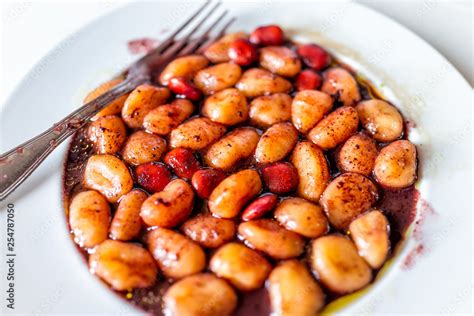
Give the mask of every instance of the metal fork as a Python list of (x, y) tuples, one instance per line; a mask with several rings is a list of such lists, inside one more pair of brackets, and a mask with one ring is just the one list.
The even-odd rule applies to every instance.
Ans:
[[(129, 66), (124, 73), (126, 77), (124, 81), (95, 99), (82, 106), (42, 133), (5, 153), (0, 156), (0, 201), (4, 199), (29, 177), (29, 176), (59, 144), (85, 125), (99, 111), (112, 101), (123, 95), (132, 91), (139, 85), (150, 81), (152, 76), (157, 70), (161, 69), (175, 57), (202, 52), (203, 48), (211, 42), (221, 36), (236, 18), (225, 18), (229, 11), (225, 10), (202, 31), (198, 32), (217, 10), (221, 3), (216, 3), (202, 16), (211, 2), (207, 1), (199, 8), (175, 30), (156, 48), (146, 55)], [(192, 27), (189, 31), (183, 32), (187, 27)], [(213, 32), (218, 34), (211, 37)], [(180, 33), (185, 33), (179, 38)]]

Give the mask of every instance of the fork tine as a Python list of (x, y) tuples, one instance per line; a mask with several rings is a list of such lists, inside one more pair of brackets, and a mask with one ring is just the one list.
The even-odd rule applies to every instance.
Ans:
[(202, 54), (208, 46), (224, 35), (228, 28), (236, 19), (235, 17), (232, 17), (221, 29), (216, 35), (212, 37), (207, 39), (207, 41), (202, 44), (197, 51), (197, 53)]
[(204, 41), (208, 39), (210, 33), (223, 19), (228, 13), (228, 10), (226, 10), (206, 29), (202, 35), (197, 38), (192, 40), (187, 44), (185, 48), (184, 47), (178, 55), (178, 56), (182, 56), (190, 54), (196, 50), (196, 48), (200, 46)]
[[(189, 23), (195, 19), (211, 2), (207, 0), (206, 0), (204, 4), (190, 17), (177, 29), (170, 35), (170, 38), (174, 39), (185, 27), (189, 25)], [(220, 3), (218, 3), (211, 11), (212, 12), (216, 7), (220, 5)]]
[(146, 59), (149, 56), (154, 54), (158, 54), (164, 51), (174, 40), (179, 33), (184, 29), (203, 11), (211, 2), (207, 0), (206, 0), (204, 4), (202, 5), (188, 18), (175, 30), (159, 45), (144, 56), (137, 61), (137, 63), (139, 63)]
[(192, 35), (196, 33), (196, 32), (206, 21), (215, 11), (221, 4), (221, 2), (217, 2), (214, 6), (194, 27), (188, 34), (184, 36), (185, 37), (182, 39), (186, 41), (190, 39)]
[(214, 12), (221, 4), (219, 1), (199, 22), (195, 25), (193, 27), (182, 39), (178, 40), (175, 42), (162, 53), (161, 57), (165, 60), (170, 58), (178, 54), (182, 49), (184, 47), (188, 44), (189, 39), (197, 32), (204, 23)]

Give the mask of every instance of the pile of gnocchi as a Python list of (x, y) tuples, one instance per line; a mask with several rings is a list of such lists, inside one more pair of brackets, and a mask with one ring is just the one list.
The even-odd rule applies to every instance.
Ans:
[[(385, 190), (401, 190), (413, 185), (417, 177), (417, 155), (415, 146), (404, 136), (404, 120), (397, 108), (387, 102), (361, 93), (361, 86), (350, 70), (335, 61), (325, 49), (315, 44), (300, 44), (289, 41), (280, 26), (260, 26), (249, 35), (241, 32), (226, 35), (206, 48), (203, 54), (175, 58), (151, 83), (138, 86), (134, 91), (112, 102), (95, 116), (84, 132), (94, 149), (81, 171), (81, 181), (68, 197), (68, 219), (73, 239), (87, 254), (90, 271), (116, 291), (127, 293), (165, 283), (169, 285), (160, 300), (160, 307), (165, 315), (196, 315), (217, 316), (234, 315), (244, 295), (263, 288), (267, 291), (273, 315), (316, 315), (334, 297), (354, 292), (368, 285), (391, 253), (390, 222), (377, 204)], [(117, 79), (102, 84), (85, 98), (86, 103), (122, 81)]]

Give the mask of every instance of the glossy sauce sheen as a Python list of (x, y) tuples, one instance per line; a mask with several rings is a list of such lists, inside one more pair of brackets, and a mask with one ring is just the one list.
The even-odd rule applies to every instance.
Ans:
[[(406, 230), (413, 221), (416, 215), (416, 206), (419, 194), (413, 185), (402, 190), (380, 190), (381, 198), (374, 206), (382, 210), (390, 222), (391, 256), (403, 237)], [(70, 201), (74, 194), (82, 190), (82, 176), (85, 164), (89, 156), (93, 154), (93, 147), (85, 135), (85, 130), (81, 130), (73, 137), (65, 164), (63, 184), (64, 194), (64, 204), (67, 216)], [(129, 293), (116, 292), (120, 296), (149, 313), (162, 316), (162, 305), (161, 298), (171, 283), (160, 276), (154, 287), (147, 289), (136, 289)], [(234, 315), (243, 316), (271, 315), (269, 296), (265, 288), (261, 288), (255, 291), (243, 294), (239, 292), (239, 303)], [(361, 96), (363, 100), (375, 98), (384, 99), (369, 82), (354, 75), (358, 83)], [(329, 162), (332, 179), (340, 173), (337, 167), (334, 158), (337, 148), (326, 152), (326, 156)], [(227, 172), (228, 176), (237, 170), (251, 167), (256, 169), (255, 162), (253, 158), (241, 162), (238, 166)], [(192, 216), (200, 212), (207, 204), (200, 199), (196, 198)], [(330, 294), (326, 288), (327, 295), (326, 304), (340, 296)], [(339, 65), (344, 67), (354, 74), (348, 67), (334, 60), (332, 66)], [(88, 255), (86, 251), (77, 247), (87, 261)], [(245, 122), (228, 129), (228, 132), (234, 128), (249, 125)], [(212, 253), (212, 250), (206, 250), (208, 259)], [(407, 130), (405, 126), (403, 138), (407, 138)], [(377, 143), (379, 149), (383, 147), (384, 143)], [(202, 104), (197, 109), (195, 114), (199, 114)], [(269, 192), (265, 187), (261, 193)], [(142, 242), (142, 237), (135, 241)], [(202, 162), (202, 157), (198, 152), (199, 158)], [(276, 261), (269, 260), (273, 265)], [(334, 107), (340, 106), (335, 102)], [(294, 195), (290, 193), (284, 197)], [(359, 130), (363, 129), (359, 125)]]

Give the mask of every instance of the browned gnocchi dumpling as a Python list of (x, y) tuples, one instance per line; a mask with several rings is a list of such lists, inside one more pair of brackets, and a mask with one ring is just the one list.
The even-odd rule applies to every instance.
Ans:
[(397, 139), (402, 135), (404, 126), (402, 116), (396, 108), (383, 100), (377, 100), (373, 99), (364, 101), (357, 104), (356, 109), (362, 125), (371, 135), (375, 139), (382, 142), (389, 142)]
[(372, 271), (365, 261), (358, 255), (357, 250), (353, 243), (347, 238), (337, 235), (328, 235), (313, 240), (311, 247), (311, 264), (313, 269), (316, 273), (321, 283), (330, 290), (335, 293), (342, 294), (350, 293), (363, 287), (371, 281), (372, 277)]
[(262, 187), (262, 183), (259, 174), (254, 170), (250, 169), (246, 169), (231, 175), (223, 180), (212, 192), (208, 203), (209, 209), (213, 215), (223, 218), (232, 218), (238, 215), (245, 204), (248, 202), (259, 193)]
[(229, 133), (212, 145), (210, 147), (205, 154), (204, 159), (209, 166), (220, 169), (227, 170), (235, 166), (236, 163), (251, 156), (254, 152), (260, 137), (256, 130), (248, 127), (236, 129)]
[(244, 32), (236, 32), (238, 33), (233, 33), (225, 35), (221, 38), (215, 42), (208, 46), (204, 52), (204, 56), (208, 59), (213, 63), (217, 63), (228, 62), (230, 59), (228, 53), (230, 46), (232, 42), (238, 39), (244, 39), (248, 37)]
[(349, 72), (343, 68), (339, 67), (335, 67), (327, 70), (324, 74), (324, 80), (322, 86), (320, 90), (334, 97), (337, 101), (341, 102), (345, 106), (354, 106), (361, 98), (356, 80), (354, 78)]
[(157, 267), (152, 257), (148, 251), (142, 247), (135, 244), (111, 240), (106, 240), (95, 248), (89, 259), (89, 265), (91, 272), (96, 274), (106, 282), (114, 289), (120, 291), (129, 291), (135, 288), (146, 288), (152, 286), (155, 282), (157, 275)]
[[(129, 94), (125, 94), (111, 102), (94, 116), (92, 120), (96, 120), (100, 117), (104, 116), (120, 114), (123, 106)], [(123, 79), (115, 79), (105, 82), (90, 92), (84, 99), (83, 103), (85, 104), (95, 99), (120, 83), (123, 82)]]
[(335, 110), (322, 120), (309, 132), (308, 137), (313, 143), (326, 150), (334, 148), (346, 140), (357, 131), (359, 121), (357, 113), (355, 109), (351, 107), (342, 107)]
[(336, 156), (337, 165), (342, 172), (353, 172), (368, 176), (371, 174), (373, 169), (375, 160), (378, 154), (376, 142), (368, 136), (363, 133), (359, 133), (350, 137), (339, 150)]
[(288, 93), (291, 89), (291, 83), (287, 80), (277, 75), (265, 70), (257, 68), (253, 68), (244, 72), (240, 80), (236, 83), (236, 88), (243, 92), (246, 97), (253, 98), (261, 96), (266, 95), (277, 93)]
[(214, 121), (226, 125), (234, 125), (247, 120), (249, 116), (249, 108), (245, 96), (238, 90), (234, 88), (230, 88), (218, 92), (206, 99), (202, 108), (202, 114)]
[(290, 123), (278, 123), (267, 129), (267, 130), (261, 137), (256, 147), (255, 154), (256, 161), (260, 163), (271, 163), (279, 161), (285, 158), (291, 151), (295, 145), (298, 139), (298, 133), (294, 126)]
[(168, 104), (159, 106), (149, 112), (144, 118), (143, 123), (143, 127), (149, 132), (159, 135), (168, 135), (171, 131), (185, 120), (192, 114), (194, 110), (194, 106), (189, 100), (183, 99), (177, 99)]
[(154, 194), (146, 199), (141, 206), (140, 215), (144, 222), (149, 226), (158, 226), (168, 228), (175, 227), (184, 221), (192, 211), (194, 198), (194, 192), (190, 186), (186, 181), (180, 179), (176, 179), (167, 184), (163, 191)]
[(213, 122), (207, 118), (201, 117), (193, 118), (183, 123), (173, 130), (170, 135), (170, 140), (169, 142), (171, 147), (175, 148), (179, 147), (197, 150), (203, 149), (221, 137), (225, 133), (226, 129), (223, 125)]
[(204, 56), (198, 55), (187, 55), (189, 56), (180, 57), (175, 59), (169, 63), (166, 67), (161, 73), (159, 77), (159, 81), (162, 85), (167, 86), (171, 78), (180, 77), (186, 79), (192, 79), (196, 73), (200, 70), (204, 68), (208, 65), (208, 60)]
[(139, 86), (134, 90), (130, 94), (127, 98), (121, 112), (122, 117), (126, 124), (131, 128), (139, 128), (142, 126), (144, 118), (149, 112), (158, 106), (166, 103), (170, 95), (169, 89), (165, 88), (152, 86), (152, 85), (145, 84)]
[(291, 109), (292, 99), (288, 94), (284, 93), (274, 93), (276, 94), (266, 95), (256, 98), (251, 102), (250, 106), (250, 110), (249, 114), (251, 123), (257, 126), (263, 127), (267, 127), (277, 123), (284, 122), (290, 120), (291, 116)]
[(232, 220), (217, 218), (210, 215), (199, 215), (186, 221), (181, 228), (184, 234), (203, 247), (208, 248), (216, 248), (232, 240), (236, 233), (236, 225)]
[(300, 72), (301, 68), (301, 62), (298, 57), (296, 53), (292, 50), (286, 47), (282, 46), (268, 46), (260, 49), (260, 53), (259, 62), (262, 67), (278, 75), (286, 77), (293, 77)]
[(238, 233), (246, 243), (246, 244), (255, 249), (259, 250), (276, 259), (286, 259), (299, 256), (304, 251), (304, 239), (299, 235), (282, 227), (276, 221), (269, 219), (259, 219), (241, 223), (238, 228)]
[(210, 261), (210, 270), (218, 276), (227, 280), (238, 289), (244, 291), (248, 291), (257, 289), (261, 287), (271, 270), (271, 265), (264, 257), (254, 250), (250, 249), (244, 245), (236, 242), (231, 242), (221, 247), (215, 252)]
[(346, 229), (352, 220), (370, 208), (378, 200), (378, 190), (374, 183), (368, 178), (359, 174), (353, 173), (344, 173), (333, 180), (326, 188), (321, 197), (320, 203), (323, 207), (327, 215), (332, 226), (338, 229)]
[(297, 93), (294, 98), (291, 105), (291, 114), (292, 122), (297, 129), (302, 133), (306, 133), (318, 123), (323, 118), (325, 114), (331, 110), (333, 102), (331, 97), (327, 94), (316, 90), (304, 90)]
[(297, 191), (298, 195), (311, 201), (317, 202), (330, 180), (329, 167), (326, 159), (322, 150), (315, 145), (309, 142), (301, 142), (296, 145), (291, 158), (291, 161), (296, 168), (299, 176), (299, 181)]
[(112, 221), (110, 227), (110, 235), (112, 239), (127, 241), (138, 237), (142, 227), (142, 221), (140, 217), (140, 210), (143, 203), (147, 199), (147, 194), (141, 190), (135, 189), (123, 196), (120, 200)]
[(409, 140), (400, 140), (392, 143), (382, 149), (376, 159), (374, 167), (374, 175), (378, 183), (384, 186), (384, 187), (398, 189), (408, 187), (414, 183), (416, 179), (417, 161), (417, 154), (415, 146)]
[(88, 132), (90, 140), (95, 144), (97, 153), (102, 154), (114, 154), (119, 151), (126, 140), (127, 134), (126, 127), (123, 121), (120, 117), (113, 115), (107, 116), (101, 116), (95, 121), (90, 124)]
[(106, 197), (108, 201), (112, 203), (116, 202), (133, 188), (133, 180), (129, 170), (123, 161), (116, 157), (111, 155), (93, 155), (88, 160), (84, 172), (84, 179), (83, 179), (85, 187), (96, 190)]
[(350, 234), (358, 250), (360, 256), (374, 269), (380, 268), (385, 261), (390, 250), (389, 229), (389, 224), (387, 218), (378, 210), (373, 210), (355, 219), (350, 225), (349, 230)]
[(287, 229), (309, 238), (316, 238), (323, 235), (328, 232), (329, 226), (328, 221), (321, 207), (306, 200), (301, 198), (289, 198), (282, 201), (277, 207), (275, 211), (275, 217), (278, 222)]
[(122, 158), (129, 164), (134, 166), (150, 162), (158, 161), (166, 150), (166, 141), (162, 138), (160, 136), (142, 131), (138, 131), (130, 135), (122, 151)]
[(158, 227), (147, 233), (145, 238), (148, 248), (156, 261), (160, 269), (165, 276), (170, 278), (177, 279), (185, 277), (199, 272), (204, 269), (206, 262), (205, 254), (201, 247), (185, 236), (172, 230)]
[(272, 310), (272, 315), (285, 316), (312, 316), (317, 315), (324, 305), (325, 301), (325, 296), (322, 290), (318, 284), (314, 279), (308, 270), (305, 264), (296, 260), (287, 260), (280, 263), (271, 273), (268, 279), (267, 288), (269, 293)]
[(190, 276), (178, 281), (169, 288), (163, 297), (163, 307), (165, 315), (195, 316), (199, 315), (206, 316), (231, 316), (237, 305), (237, 296), (231, 286), (221, 279), (210, 273), (203, 273)]
[(107, 239), (108, 231), (110, 220), (110, 207), (106, 200), (102, 195), (95, 191), (90, 190), (78, 193), (72, 200), (69, 210), (69, 221), (72, 232), (74, 236), (74, 241), (81, 247), (91, 248)]
[(194, 77), (194, 82), (198, 88), (202, 91), (207, 95), (210, 95), (214, 93), (230, 87), (234, 86), (240, 78), (242, 73), (240, 66), (230, 63), (222, 63), (198, 71)]

